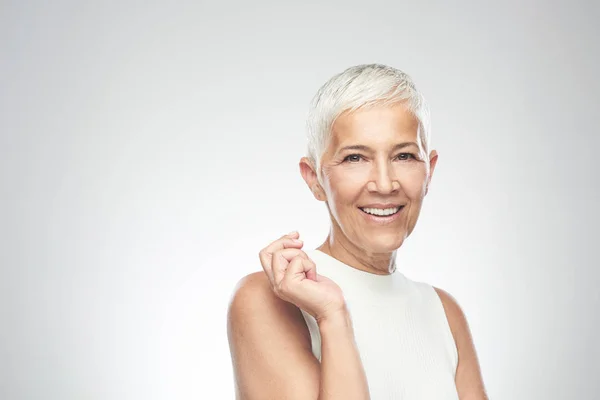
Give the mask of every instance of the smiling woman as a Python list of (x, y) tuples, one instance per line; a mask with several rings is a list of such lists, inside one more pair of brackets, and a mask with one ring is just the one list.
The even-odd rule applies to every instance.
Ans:
[(319, 162), (325, 178), (320, 177), (311, 166), (315, 163), (308, 158), (301, 160), (301, 171), (308, 185), (321, 192), (322, 198), (328, 198), (327, 205), (334, 218), (333, 235), (340, 242), (335, 245), (350, 249), (350, 254), (356, 254), (369, 259), (385, 254), (383, 264), (374, 265), (370, 262), (363, 263), (365, 267), (375, 273), (385, 268), (394, 252), (414, 229), (438, 156), (434, 150), (429, 155), (419, 139), (419, 121), (403, 102), (391, 106), (367, 108), (341, 114), (332, 126), (331, 140)]
[(259, 252), (262, 270), (244, 277), (235, 288), (228, 310), (228, 333), (238, 399), (472, 399), (487, 399), (468, 324), (460, 307), (448, 293), (423, 282), (413, 281), (397, 270), (396, 253), (415, 227), (439, 157), (430, 147), (429, 116), (425, 101), (406, 73), (387, 66), (372, 64), (352, 67), (333, 77), (319, 90), (312, 103), (308, 121), (308, 154), (299, 161), (301, 175), (317, 200), (325, 203), (330, 214), (331, 230), (318, 249), (304, 251), (298, 232), (283, 235)]

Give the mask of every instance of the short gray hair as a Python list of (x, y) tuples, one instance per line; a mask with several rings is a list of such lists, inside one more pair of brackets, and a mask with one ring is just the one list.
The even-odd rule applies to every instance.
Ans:
[(407, 103), (409, 111), (413, 113), (419, 122), (419, 134), (422, 145), (428, 158), (430, 142), (430, 121), (429, 108), (424, 98), (417, 90), (411, 78), (403, 71), (381, 64), (363, 64), (351, 67), (334, 76), (321, 87), (311, 102), (307, 119), (308, 152), (307, 156), (316, 169), (318, 180), (321, 182), (320, 160), (330, 140), (332, 126), (337, 118), (344, 112), (351, 112), (361, 108), (372, 106), (386, 106), (403, 102)]

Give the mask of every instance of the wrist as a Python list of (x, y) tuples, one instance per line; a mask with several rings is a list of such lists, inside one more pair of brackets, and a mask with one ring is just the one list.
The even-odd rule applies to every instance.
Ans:
[(336, 327), (350, 327), (352, 326), (350, 314), (348, 310), (345, 306), (337, 310), (323, 315), (316, 319), (317, 323), (320, 328), (333, 326)]

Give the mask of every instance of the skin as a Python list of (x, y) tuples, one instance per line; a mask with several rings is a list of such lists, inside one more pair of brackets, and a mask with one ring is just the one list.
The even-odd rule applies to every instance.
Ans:
[[(435, 149), (428, 155), (418, 139), (418, 121), (402, 104), (391, 107), (367, 109), (339, 116), (333, 126), (329, 144), (321, 160), (324, 185), (319, 184), (315, 170), (307, 157), (300, 160), (301, 174), (317, 200), (326, 202), (330, 215), (332, 228), (326, 240), (319, 249), (358, 269), (377, 274), (388, 274), (393, 272), (396, 252), (415, 227), (438, 157)], [(385, 203), (406, 204), (401, 216), (393, 225), (381, 226), (366, 222), (360, 207), (372, 203)], [(364, 150), (344, 149), (349, 146), (366, 146)], [(407, 144), (404, 148), (395, 149), (396, 145)]]
[[(252, 273), (240, 282), (230, 303), (227, 330), (233, 365), (237, 399), (338, 400), (370, 400), (368, 384), (354, 335), (350, 314), (347, 309), (342, 291), (334, 282), (323, 276), (316, 276), (316, 266), (301, 249), (303, 245), (297, 232), (285, 235), (271, 243), (258, 254), (265, 273)], [(311, 339), (300, 309), (307, 311), (316, 319), (321, 337), (321, 363), (312, 354)]]
[[(389, 274), (395, 270), (396, 252), (415, 228), (438, 158), (437, 152), (433, 149), (428, 155), (419, 138), (419, 122), (401, 102), (394, 106), (368, 108), (340, 115), (333, 125), (329, 144), (321, 158), (322, 186), (318, 180), (315, 168), (308, 158), (300, 159), (300, 171), (315, 198), (326, 203), (331, 218), (331, 230), (325, 242), (317, 248), (354, 268), (377, 274)], [(457, 347), (459, 358), (455, 381), (460, 400), (472, 400), (487, 399), (479, 364), (467, 320), (457, 301), (448, 293), (441, 289), (434, 287), (442, 302)], [(405, 204), (401, 217), (391, 224), (382, 226), (368, 222), (359, 207), (372, 203), (382, 203)], [(363, 146), (360, 148), (346, 149), (349, 146)]]
[[(318, 181), (314, 167), (306, 157), (300, 160), (301, 174), (317, 200), (325, 202), (330, 212), (331, 231), (319, 249), (352, 267), (377, 274), (389, 274), (395, 270), (395, 253), (414, 229), (438, 159), (437, 152), (426, 153), (419, 141), (417, 120), (400, 104), (396, 106), (365, 109), (341, 115), (333, 125), (331, 139), (321, 161), (322, 186)], [(349, 324), (332, 323), (322, 327), (324, 353), (330, 353), (328, 366), (319, 363), (312, 354), (310, 334), (299, 308), (277, 296), (267, 274), (262, 271), (245, 276), (239, 283), (230, 301), (227, 320), (227, 330), (234, 371), (237, 399), (285, 399), (366, 398), (360, 362)], [(474, 345), (464, 313), (451, 295), (438, 288), (434, 288), (441, 299), (457, 348), (459, 357), (455, 381), (460, 400), (487, 400)], [(378, 226), (368, 222), (358, 207), (369, 203), (394, 203), (405, 204), (401, 217), (389, 226)], [(298, 234), (280, 238), (269, 246), (278, 249), (302, 248), (302, 244), (293, 244), (290, 238), (298, 238)], [(320, 383), (323, 379), (330, 384), (329, 389), (343, 394), (326, 396)], [(348, 145), (361, 145), (367, 147), (360, 150), (341, 150)], [(401, 149), (394, 148), (398, 143), (413, 143)]]

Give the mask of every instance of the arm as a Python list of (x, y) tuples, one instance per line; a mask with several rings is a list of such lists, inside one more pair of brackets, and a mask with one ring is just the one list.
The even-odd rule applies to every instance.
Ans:
[(458, 303), (450, 294), (439, 288), (434, 288), (441, 300), (453, 335), (456, 345), (458, 353), (458, 362), (455, 379), (457, 389), (460, 400), (488, 400), (482, 377), (480, 367), (469, 326), (465, 316)]
[(249, 275), (239, 283), (229, 304), (227, 329), (236, 387), (236, 399), (241, 400), (296, 399), (300, 400), (315, 399), (368, 399), (366, 382), (349, 320), (342, 315), (319, 321), (322, 337), (322, 365), (312, 354), (310, 334), (300, 311), (297, 307), (275, 296), (264, 273), (260, 272)]
[(355, 341), (351, 319), (348, 311), (329, 319), (318, 321), (321, 335), (321, 385), (319, 395), (319, 400), (352, 399), (370, 399), (368, 384), (358, 350)]

